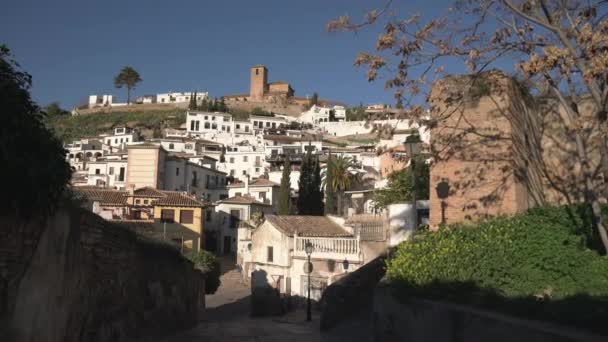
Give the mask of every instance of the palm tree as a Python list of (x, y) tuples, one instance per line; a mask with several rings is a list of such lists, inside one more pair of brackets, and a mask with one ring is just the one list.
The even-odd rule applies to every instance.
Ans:
[(130, 95), (131, 89), (135, 88), (136, 84), (142, 81), (142, 80), (139, 74), (136, 70), (129, 66), (124, 66), (121, 70), (119, 74), (114, 78), (114, 84), (116, 88), (122, 88), (124, 85), (127, 89), (127, 104), (130, 103)]
[[(360, 182), (360, 178), (357, 169), (357, 163), (350, 157), (342, 155), (334, 157), (328, 159), (327, 166), (324, 173), (324, 181), (326, 187), (330, 187), (330, 191), (337, 193), (338, 203), (338, 215), (342, 215), (343, 197), (345, 191)], [(329, 170), (329, 175), (327, 170)]]

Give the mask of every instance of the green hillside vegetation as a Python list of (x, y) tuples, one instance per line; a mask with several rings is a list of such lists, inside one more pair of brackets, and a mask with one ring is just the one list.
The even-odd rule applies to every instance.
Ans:
[(172, 109), (168, 110), (162, 110), (134, 112), (124, 112), (102, 113), (74, 116), (68, 116), (48, 117), (47, 124), (63, 142), (68, 142), (80, 138), (93, 136), (111, 131), (114, 127), (125, 126), (132, 128), (144, 129), (177, 128), (186, 121), (186, 115), (184, 110), (180, 109)]

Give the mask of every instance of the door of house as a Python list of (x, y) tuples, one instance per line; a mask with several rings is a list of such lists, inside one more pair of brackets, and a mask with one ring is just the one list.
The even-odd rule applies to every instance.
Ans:
[(231, 244), (232, 240), (231, 236), (224, 236), (224, 240), (223, 247), (224, 255), (230, 255), (231, 253)]
[[(311, 283), (311, 299), (314, 301), (319, 302), (322, 296), (323, 292), (327, 286), (328, 279), (326, 277), (312, 276), (310, 277)], [(307, 297), (308, 285), (308, 275), (301, 275), (301, 282), (300, 295), (305, 298)]]

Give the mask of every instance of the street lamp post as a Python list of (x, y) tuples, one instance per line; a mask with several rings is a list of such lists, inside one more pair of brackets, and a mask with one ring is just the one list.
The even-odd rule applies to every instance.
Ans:
[(307, 321), (311, 321), (311, 288), (310, 275), (312, 271), (311, 255), (313, 250), (313, 247), (311, 242), (307, 242), (305, 246), (305, 251), (307, 255), (307, 266), (306, 270), (308, 275), (307, 298)]
[(412, 194), (412, 216), (413, 230), (417, 230), (418, 226), (417, 208), (416, 187), (415, 162), (414, 158), (417, 153), (418, 155), (418, 145), (420, 142), (420, 136), (416, 133), (407, 137), (404, 143), (407, 150), (408, 155), (410, 159), (410, 169), (413, 189)]

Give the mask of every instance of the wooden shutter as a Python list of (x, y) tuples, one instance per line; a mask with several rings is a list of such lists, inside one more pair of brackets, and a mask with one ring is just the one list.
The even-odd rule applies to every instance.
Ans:
[(181, 210), (180, 213), (180, 223), (190, 224), (193, 223), (193, 210)]
[(161, 221), (166, 222), (174, 222), (174, 210), (172, 209), (162, 209), (161, 212)]

